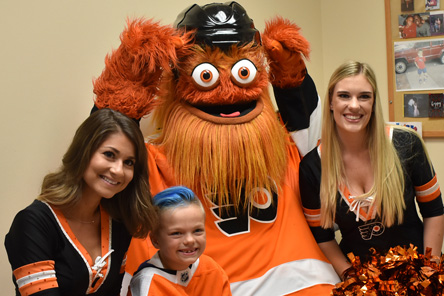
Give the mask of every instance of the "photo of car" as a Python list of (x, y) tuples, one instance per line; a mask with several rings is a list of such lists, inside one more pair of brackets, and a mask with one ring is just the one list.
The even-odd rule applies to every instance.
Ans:
[(426, 59), (427, 62), (434, 60), (439, 60), (440, 64), (444, 64), (444, 39), (430, 39), (426, 41), (406, 42), (396, 42), (394, 47), (395, 73), (400, 74), (405, 73), (409, 65), (413, 65), (420, 49), (423, 51), (423, 55)]

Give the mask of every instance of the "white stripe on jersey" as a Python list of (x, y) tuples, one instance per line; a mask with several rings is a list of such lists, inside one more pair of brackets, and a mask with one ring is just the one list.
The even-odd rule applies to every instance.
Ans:
[(52, 278), (56, 278), (56, 274), (55, 270), (47, 270), (45, 271), (39, 272), (28, 275), (16, 280), (17, 286), (20, 288), (26, 285), (36, 281)]
[(433, 186), (425, 190), (419, 191), (420, 190), (415, 190), (417, 198), (418, 197), (422, 197), (430, 195), (439, 190), (439, 185), (437, 181)]
[(341, 281), (331, 265), (326, 262), (314, 259), (303, 259), (282, 264), (271, 269), (261, 277), (245, 281), (231, 283), (230, 285), (233, 296), (276, 296), (285, 295), (320, 284), (329, 284), (334, 285)]
[(318, 102), (317, 106), (313, 111), (310, 116), (310, 121), (308, 129), (298, 130), (290, 133), (291, 137), (296, 144), (301, 155), (304, 156), (314, 148), (315, 148), (318, 143), (320, 139), (321, 134), (322, 116), (321, 103), (318, 95)]

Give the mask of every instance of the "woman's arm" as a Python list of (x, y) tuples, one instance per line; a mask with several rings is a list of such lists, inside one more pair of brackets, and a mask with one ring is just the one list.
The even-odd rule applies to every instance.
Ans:
[(330, 262), (334, 268), (337, 274), (340, 276), (341, 280), (343, 280), (343, 274), (345, 270), (352, 266), (348, 260), (346, 258), (339, 247), (338, 242), (337, 244), (336, 240), (332, 240), (330, 241), (325, 242), (321, 243), (318, 243), (318, 245), (324, 254)]
[(432, 248), (432, 255), (440, 256), (443, 243), (444, 231), (444, 212), (442, 196), (435, 172), (426, 151), (425, 145), (421, 139), (416, 133), (411, 133), (411, 138), (406, 140), (411, 141), (409, 156), (405, 154), (404, 159), (409, 162), (409, 174), (414, 186), (416, 199), (422, 218), (423, 216), (424, 232), (423, 236), (424, 250), (428, 247)]
[(51, 216), (49, 208), (39, 201), (35, 201), (32, 205), (21, 211), (16, 215), (9, 231), (5, 238), (5, 246), (10, 264), (14, 275), (13, 281), (21, 295), (32, 295), (36, 293), (49, 296), (60, 296), (55, 269), (54, 242), (57, 238), (56, 232), (53, 227), (56, 226), (47, 218)]
[(432, 248), (432, 255), (441, 256), (441, 252), (443, 243), (444, 233), (444, 215), (434, 217), (424, 218), (424, 252), (428, 246), (429, 247)]

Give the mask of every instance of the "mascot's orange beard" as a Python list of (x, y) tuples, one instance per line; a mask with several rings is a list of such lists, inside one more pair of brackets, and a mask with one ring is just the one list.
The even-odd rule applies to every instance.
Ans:
[(164, 114), (163, 129), (161, 135), (155, 142), (162, 145), (167, 158), (174, 170), (177, 183), (188, 187), (206, 196), (214, 203), (220, 206), (234, 204), (236, 209), (247, 208), (248, 202), (242, 199), (243, 192), (250, 193), (255, 188), (266, 188), (269, 192), (276, 191), (276, 184), (280, 184), (285, 174), (287, 157), (286, 148), (288, 137), (283, 127), (279, 122), (271, 104), (270, 99), (265, 89), (261, 99), (264, 104), (263, 111), (256, 117), (250, 121), (242, 124), (218, 124), (204, 120), (189, 112), (182, 104), (175, 101), (165, 110), (156, 110)]

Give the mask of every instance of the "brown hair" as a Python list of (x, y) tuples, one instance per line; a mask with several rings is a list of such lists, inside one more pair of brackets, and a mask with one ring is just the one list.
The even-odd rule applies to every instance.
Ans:
[(58, 171), (45, 176), (38, 199), (63, 208), (69, 208), (75, 205), (81, 198), (84, 181), (83, 176), (93, 154), (110, 135), (121, 132), (134, 144), (136, 161), (135, 161), (133, 178), (126, 188), (110, 199), (102, 199), (101, 204), (111, 217), (124, 223), (128, 231), (136, 237), (146, 237), (154, 222), (155, 212), (152, 204), (148, 181), (147, 150), (145, 146), (143, 136), (137, 124), (131, 119), (120, 112), (109, 109), (102, 109), (95, 112), (84, 121), (77, 130), (69, 147), (62, 160), (62, 164)]

